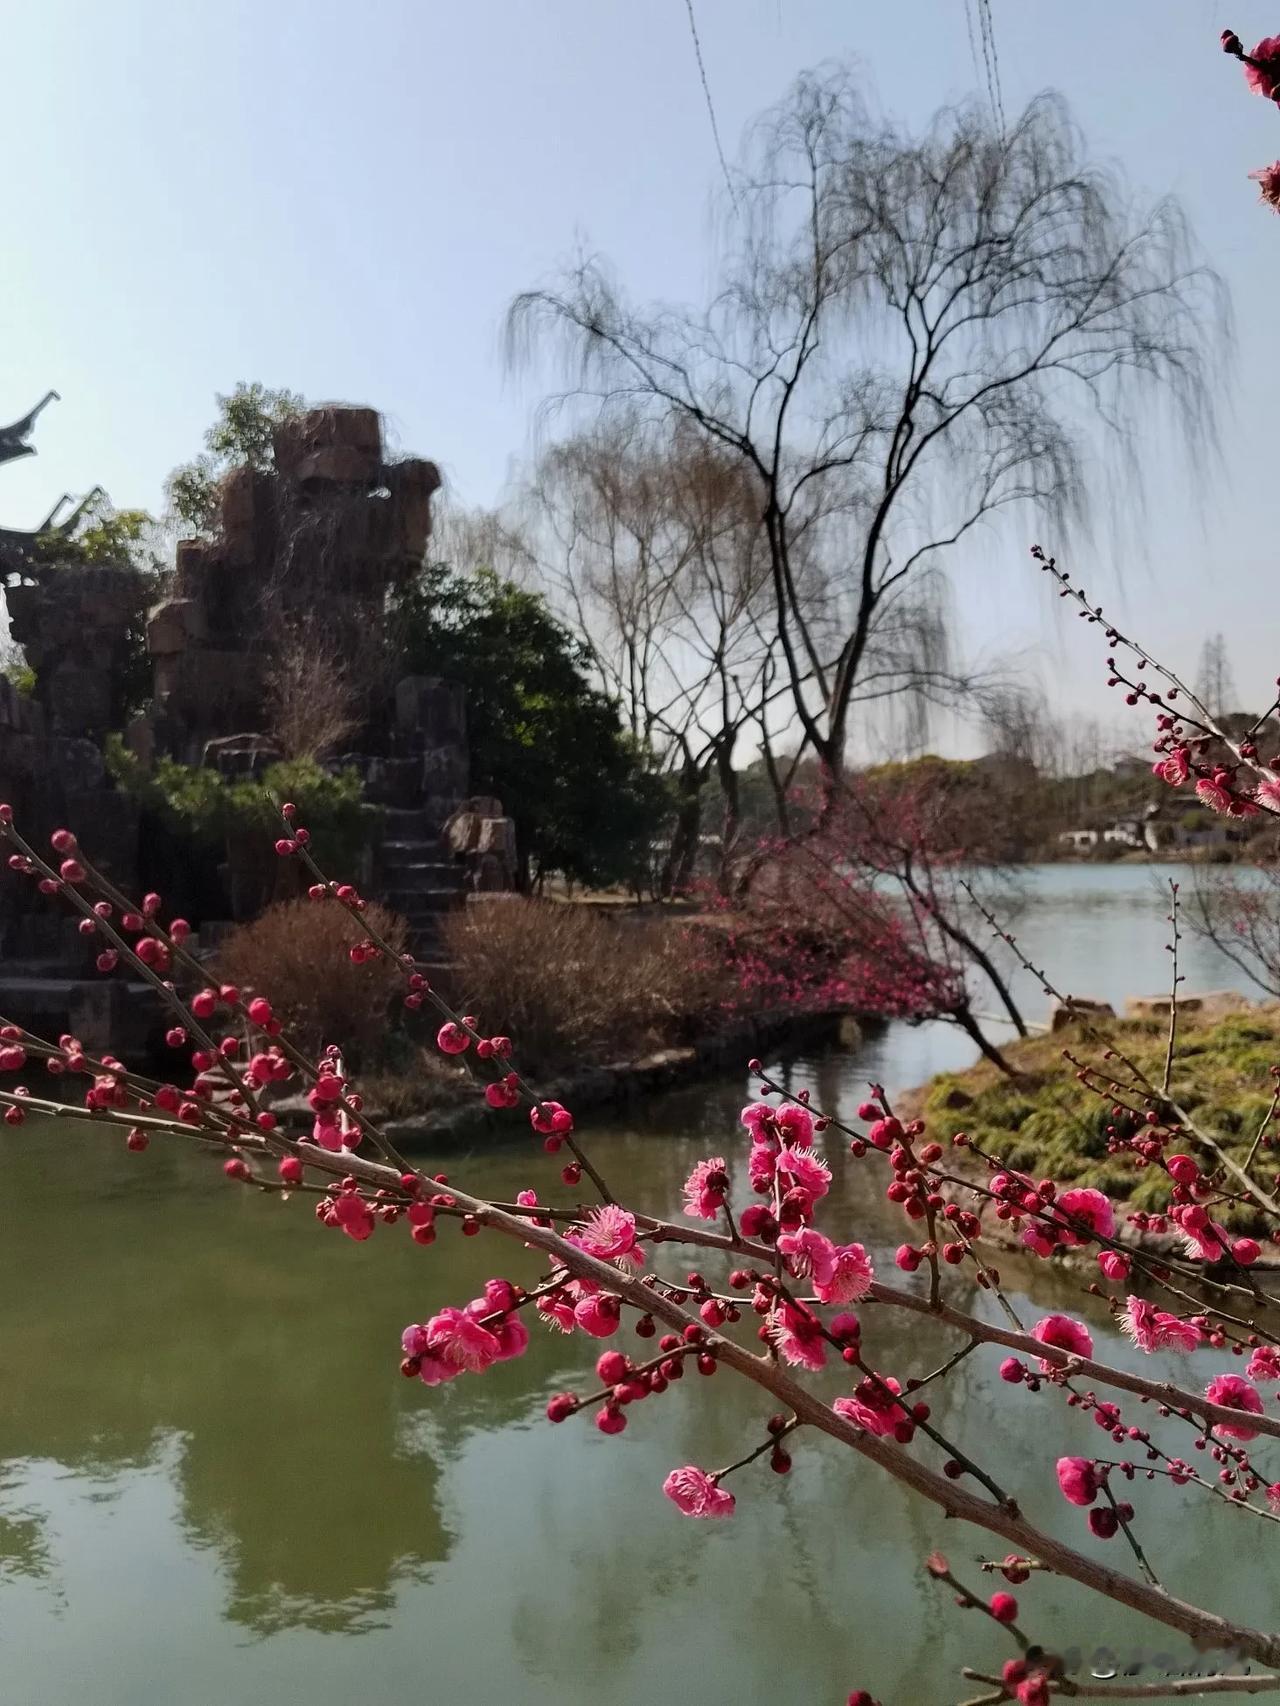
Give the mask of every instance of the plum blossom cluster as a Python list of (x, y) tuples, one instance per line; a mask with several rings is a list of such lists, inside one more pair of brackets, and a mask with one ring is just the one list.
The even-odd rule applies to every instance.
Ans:
[(412, 1324), (405, 1329), (401, 1340), (404, 1357), (400, 1368), (406, 1376), (415, 1376), (428, 1386), (440, 1385), (465, 1372), (482, 1373), (494, 1364), (520, 1356), (527, 1348), (530, 1334), (518, 1311), (524, 1295), (506, 1279), (487, 1280), (483, 1294), (462, 1308), (445, 1307), (424, 1324)]
[[(1224, 52), (1242, 61), (1247, 86), (1253, 93), (1280, 104), (1280, 35), (1263, 38), (1246, 54), (1239, 36), (1228, 28), (1221, 33), (1221, 44)], [(1280, 214), (1280, 160), (1249, 173), (1249, 178), (1259, 184), (1261, 200)]]
[[(1129, 1545), (1145, 1561), (1136, 1532), (1155, 1512), (1137, 1496), (1138, 1483), (1189, 1488), (1271, 1521), (1280, 1485), (1252, 1455), (1280, 1434), (1261, 1389), (1280, 1383), (1280, 1339), (1263, 1326), (1260, 1239), (1226, 1230), (1240, 1192), (1211, 1145), (1154, 1087), (1126, 1079), (1114, 1060), (1090, 1068), (1115, 1104), (1114, 1153), (1167, 1179), (1167, 1210), (1139, 1218), (1100, 1191), (1027, 1176), (957, 1133), (931, 1133), (921, 1121), (899, 1118), (878, 1086), (848, 1123), (785, 1091), (752, 1061), (761, 1094), (743, 1109), (737, 1133), (692, 1167), (681, 1192), (682, 1220), (643, 1215), (591, 1162), (569, 1108), (536, 1095), (514, 1067), (512, 1039), (445, 1004), (418, 966), (370, 933), (357, 945), (362, 956), (384, 955), (403, 973), (405, 1003), (438, 1013), (437, 1047), (463, 1064), (490, 1108), (528, 1111), (512, 1124), (572, 1192), (589, 1185), (590, 1202), (531, 1183), (506, 1204), (472, 1194), (450, 1176), (423, 1174), (372, 1123), (336, 1045), (311, 1058), (292, 1043), (266, 992), (213, 985), (186, 945), (190, 931), (152, 894), (136, 909), (96, 870), (69, 829), (55, 832), (51, 861), (25, 841), (0, 807), (13, 872), (77, 911), (117, 970), (143, 976), (173, 1015), (167, 1041), (178, 1067), (158, 1081), (65, 1036), (49, 1043), (10, 1023), (0, 1026), (0, 1105), (9, 1124), (68, 1108), (119, 1130), (132, 1151), (160, 1137), (193, 1136), (221, 1150), (228, 1180), (284, 1198), (311, 1195), (317, 1220), (358, 1243), (402, 1223), (413, 1244), (433, 1246), (444, 1229), (514, 1238), (543, 1263), (533, 1284), (494, 1276), (478, 1295), (404, 1328), (400, 1371), (431, 1389), (520, 1357), (536, 1329), (610, 1342), (596, 1354), (594, 1390), (553, 1394), (545, 1409), (554, 1424), (591, 1411), (597, 1431), (612, 1438), (692, 1372), (696, 1385), (731, 1370), (768, 1396), (773, 1410), (739, 1459), (719, 1466), (673, 1466), (661, 1489), (679, 1514), (699, 1520), (731, 1518), (737, 1477), (757, 1463), (786, 1475), (802, 1430), (825, 1434), (945, 1510), (1020, 1547), (1005, 1570), (1011, 1583), (1030, 1580), (1033, 1566), (1099, 1588), (1096, 1561), (1034, 1525), (1035, 1478), (1014, 1497), (990, 1467), (940, 1428), (921, 1385), (864, 1354), (861, 1310), (901, 1319), (928, 1314), (957, 1333), (957, 1348), (935, 1378), (984, 1345), (1000, 1351), (1007, 1390), (1089, 1412), (1113, 1454), (1059, 1460), (1057, 1493), (1086, 1512), (1087, 1544)], [(1008, 1247), (1047, 1262), (1088, 1265), (1089, 1287), (1143, 1354), (1218, 1352), (1243, 1361), (1186, 1386), (1097, 1362), (1091, 1328), (1068, 1312), (1049, 1313), (1028, 1329), (973, 1312), (943, 1288), (949, 1269), (1011, 1312), (997, 1263)], [(890, 1271), (921, 1278), (907, 1289), (888, 1281), (833, 1207), (831, 1151), (836, 1143), (903, 1217), (905, 1236)], [(1124, 1589), (1127, 1604), (1211, 1640), (1220, 1627), (1257, 1657), (1280, 1656), (1280, 1644), (1172, 1600), (1140, 1568)], [(308, 864), (315, 901), (365, 913), (358, 890), (325, 879), (294, 814), (286, 813), (279, 855)], [(1003, 1667), (1005, 1697), (1034, 1703), (1054, 1691), (1053, 1673), (1023, 1657)], [(975, 1602), (1002, 1630), (1017, 1632), (1018, 1602), (1003, 1592)], [(723, 1280), (671, 1264), (681, 1246), (702, 1250), (729, 1270)], [(306, 1101), (306, 1125), (283, 1121), (275, 1104), (284, 1088)], [(1154, 1405), (1161, 1431), (1123, 1414), (1119, 1401)], [(1261, 1203), (1258, 1228), (1277, 1236), (1280, 1210)]]

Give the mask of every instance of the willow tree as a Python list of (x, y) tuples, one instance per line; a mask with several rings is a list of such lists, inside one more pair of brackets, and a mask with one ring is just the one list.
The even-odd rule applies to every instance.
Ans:
[(548, 448), (526, 495), (546, 577), (587, 649), (598, 677), (617, 702), (635, 740), (674, 777), (676, 815), (661, 884), (665, 893), (686, 884), (700, 843), (703, 793), (713, 776), (719, 781), (724, 807), (720, 831), (722, 877), (734, 852), (741, 824), (735, 754), (757, 718), (764, 724), (786, 686), (779, 684), (767, 560), (745, 471), (721, 446), (677, 423), (674, 433), (637, 418), (599, 423)]
[[(1040, 96), (1003, 135), (976, 105), (943, 110), (920, 137), (874, 118), (847, 71), (803, 75), (782, 103), (749, 130), (735, 184), (736, 217), (713, 294), (705, 308), (632, 304), (600, 261), (581, 261), (553, 283), (518, 296), (508, 314), (510, 359), (551, 348), (565, 384), (556, 401), (682, 423), (738, 462), (749, 485), (767, 559), (773, 629), (803, 740), (835, 777), (845, 766), (852, 714), (880, 625), (899, 601), (910, 601), (965, 536), (1020, 506), (1064, 524), (1084, 511), (1089, 458), (1099, 442), (1140, 466), (1137, 420), (1148, 426), (1157, 401), (1188, 431), (1205, 430), (1210, 402), (1206, 381), (1227, 316), (1219, 282), (1198, 259), (1176, 203), (1137, 207), (1115, 177), (1091, 162), (1060, 98)], [(816, 549), (825, 557), (833, 595), (822, 608), (837, 623), (834, 646), (815, 627), (797, 564)]]

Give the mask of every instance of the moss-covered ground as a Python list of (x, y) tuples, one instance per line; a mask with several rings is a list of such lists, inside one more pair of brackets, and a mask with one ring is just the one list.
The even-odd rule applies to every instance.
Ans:
[[(1082, 1063), (1120, 1072), (1104, 1065), (1104, 1038), (1129, 1055), (1158, 1086), (1163, 1080), (1167, 1043), (1167, 1021), (1138, 1020), (1098, 1022), (1094, 1036), (1077, 1027), (1016, 1042), (1005, 1053), (1017, 1076), (1011, 1080), (986, 1061), (965, 1072), (939, 1075), (915, 1100), (911, 1112), (920, 1112), (939, 1141), (962, 1129), (986, 1152), (1009, 1166), (1065, 1184), (1088, 1184), (1140, 1209), (1158, 1210), (1167, 1204), (1168, 1178), (1161, 1169), (1138, 1169), (1130, 1153), (1108, 1154), (1108, 1126), (1118, 1125), (1127, 1134), (1137, 1122), (1126, 1116), (1118, 1123), (1112, 1100), (1084, 1087), (1064, 1049)], [(1275, 1086), (1271, 1068), (1280, 1066), (1280, 1007), (1233, 1014), (1212, 1022), (1180, 1016), (1170, 1093), (1197, 1125), (1243, 1162), (1269, 1109)], [(1268, 1185), (1274, 1168), (1264, 1149), (1254, 1163), (1255, 1175)], [(1195, 1154), (1199, 1147), (1190, 1136), (1181, 1147)]]

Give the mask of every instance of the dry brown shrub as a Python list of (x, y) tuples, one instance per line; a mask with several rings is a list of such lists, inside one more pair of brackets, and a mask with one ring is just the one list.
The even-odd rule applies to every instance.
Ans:
[(288, 628), (278, 646), (266, 684), (266, 710), (268, 729), (286, 759), (319, 759), (341, 748), (360, 727), (357, 698), (344, 665), (307, 623)]
[[(352, 964), (347, 951), (367, 934), (345, 909), (337, 904), (295, 900), (271, 905), (255, 922), (235, 927), (218, 950), (211, 966), (217, 978), (266, 995), (295, 1043), (313, 1053), (326, 1044), (336, 1043), (367, 1058), (386, 1028), (388, 1005), (401, 980), (398, 972), (381, 960)], [(364, 916), (367, 924), (399, 951), (405, 944), (405, 921), (381, 906), (370, 904)]]
[(483, 1030), (512, 1036), (520, 1062), (536, 1070), (564, 1066), (579, 1058), (621, 1059), (679, 1041), (721, 1009), (723, 976), (705, 942), (679, 920), (636, 916), (593, 906), (504, 897), (475, 902), (448, 920), (444, 932), (459, 1006), (476, 1014)]
[(360, 1073), (359, 1086), (366, 1108), (376, 1118), (397, 1118), (421, 1114), (439, 1107), (449, 1109), (476, 1102), (476, 1089), (467, 1068), (451, 1057), (442, 1056), (432, 1040), (429, 1044), (413, 1044), (393, 1063)]

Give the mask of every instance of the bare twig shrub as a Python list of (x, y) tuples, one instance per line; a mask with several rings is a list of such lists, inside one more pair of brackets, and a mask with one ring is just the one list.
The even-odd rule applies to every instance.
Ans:
[(344, 665), (310, 631), (310, 623), (288, 629), (278, 650), (266, 688), (266, 705), (269, 731), (287, 760), (319, 759), (341, 749), (350, 736), (361, 726), (357, 698)]
[(1189, 929), (1209, 941), (1268, 997), (1280, 998), (1280, 868), (1273, 849), (1266, 861), (1239, 868), (1195, 866), (1186, 918)]
[(617, 1059), (684, 1038), (691, 1024), (722, 1010), (729, 980), (701, 935), (674, 921), (611, 916), (602, 908), (511, 898), (474, 905), (450, 919), (445, 930), (447, 951), (457, 965), (456, 986), (462, 1007), (477, 1014), (483, 1030), (520, 1036), (522, 1055), (536, 1066), (563, 1066), (578, 1057)]
[(453, 1104), (472, 1087), (469, 1072), (455, 1060), (440, 1054), (433, 1041), (409, 1045), (400, 1057), (390, 1059), (383, 1069), (362, 1070), (360, 1083), (366, 1110), (392, 1119), (421, 1114), (427, 1108)]
[[(274, 1009), (300, 1047), (313, 1052), (334, 1042), (366, 1057), (385, 1030), (388, 1004), (401, 983), (401, 975), (382, 959), (354, 965), (348, 953), (364, 934), (346, 909), (298, 899), (270, 906), (255, 922), (237, 927), (218, 951), (212, 967), (217, 979), (248, 989), (268, 991)], [(370, 904), (361, 920), (399, 951), (404, 946), (405, 922), (383, 907)]]

